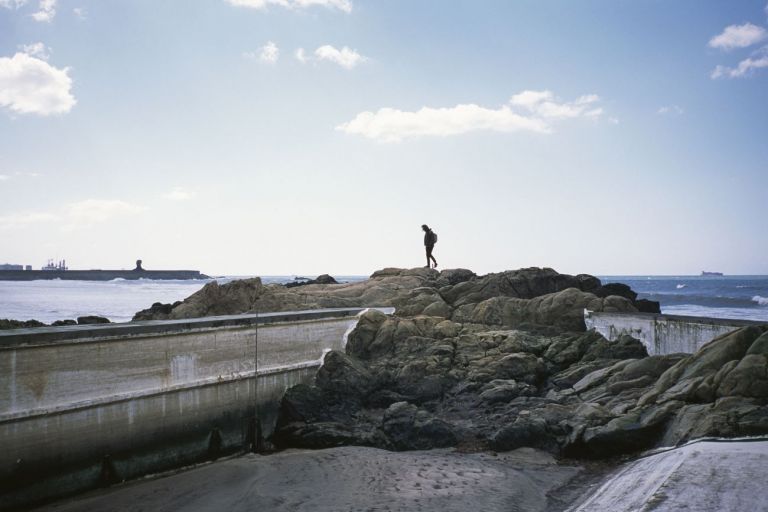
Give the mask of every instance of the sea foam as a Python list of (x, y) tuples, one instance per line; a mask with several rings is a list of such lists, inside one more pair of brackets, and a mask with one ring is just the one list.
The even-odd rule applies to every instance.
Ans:
[(763, 297), (759, 295), (755, 295), (751, 300), (762, 306), (768, 306), (768, 299), (767, 297)]

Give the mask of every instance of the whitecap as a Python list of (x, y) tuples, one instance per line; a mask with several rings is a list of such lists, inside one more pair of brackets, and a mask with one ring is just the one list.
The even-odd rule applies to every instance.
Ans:
[(761, 295), (755, 295), (751, 300), (762, 306), (768, 306), (768, 298), (760, 296)]
[(681, 289), (686, 287), (688, 285), (684, 284), (677, 284), (676, 287), (677, 289)]

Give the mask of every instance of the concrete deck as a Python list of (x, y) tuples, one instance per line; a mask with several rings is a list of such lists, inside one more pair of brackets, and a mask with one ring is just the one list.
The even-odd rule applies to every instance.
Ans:
[(625, 512), (648, 511), (661, 512), (686, 511), (709, 512), (742, 511), (755, 512), (768, 510), (768, 487), (765, 480), (768, 463), (768, 440), (750, 441), (723, 440), (719, 441), (699, 441), (677, 448), (647, 456), (628, 464), (606, 480), (599, 489), (571, 512), (592, 512), (596, 511)]

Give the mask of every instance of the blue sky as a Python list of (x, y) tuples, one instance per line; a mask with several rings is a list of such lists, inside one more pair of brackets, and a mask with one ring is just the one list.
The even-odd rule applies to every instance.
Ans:
[(140, 257), (148, 268), (195, 268), (212, 274), (366, 274), (384, 266), (423, 266), (421, 223), (431, 224), (441, 237), (435, 252), (441, 268), (466, 267), (481, 273), (528, 266), (551, 266), (562, 272), (604, 274), (690, 274), (705, 270), (768, 275), (768, 241), (764, 225), (768, 183), (768, 8), (765, 1), (477, 1), (253, 0), (137, 1), (0, 0), (0, 260), (41, 266), (47, 258), (65, 257), (72, 268), (129, 268)]

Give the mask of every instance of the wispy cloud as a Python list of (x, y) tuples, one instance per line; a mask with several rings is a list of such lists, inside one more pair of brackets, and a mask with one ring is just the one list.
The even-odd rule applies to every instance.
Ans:
[(278, 61), (280, 52), (278, 47), (273, 41), (269, 41), (256, 52), (244, 52), (243, 57), (254, 60), (258, 60), (270, 64), (274, 64)]
[(338, 49), (330, 45), (324, 45), (317, 48), (314, 53), (317, 59), (332, 62), (346, 69), (352, 69), (361, 63), (366, 61), (367, 59), (355, 50), (345, 46), (340, 49)]
[(316, 6), (324, 7), (330, 9), (336, 9), (348, 13), (352, 11), (352, 2), (349, 0), (226, 0), (226, 2), (234, 6), (256, 9), (265, 9), (271, 6), (277, 6), (294, 10), (310, 8)]
[(28, 0), (0, 0), (0, 6), (9, 9), (18, 9), (27, 3)]
[(681, 115), (685, 112), (680, 106), (676, 105), (669, 105), (660, 107), (657, 111), (657, 114), (662, 115)]
[(53, 19), (55, 17), (57, 0), (40, 0), (39, 5), (38, 11), (32, 14), (33, 19), (39, 22), (45, 22), (50, 23)]
[(47, 48), (42, 42), (39, 42), (26, 45), (20, 45), (19, 48), (22, 52), (34, 57), (47, 61), (50, 57), (50, 48)]
[(302, 63), (306, 63), (308, 59), (305, 52), (304, 48), (299, 48), (294, 51), (294, 56), (298, 61)]
[(708, 45), (713, 48), (728, 50), (748, 47), (758, 43), (768, 38), (768, 32), (765, 28), (749, 23), (745, 23), (742, 25), (733, 25), (726, 27), (722, 33), (710, 39)]
[(175, 187), (170, 191), (162, 196), (165, 198), (174, 201), (186, 201), (191, 199), (195, 197), (195, 193), (186, 189), (182, 187)]
[(732, 68), (727, 66), (719, 65), (711, 72), (710, 76), (712, 79), (729, 78), (741, 78), (749, 76), (756, 70), (768, 67), (768, 45), (755, 52), (751, 57), (741, 60), (736, 67)]
[(64, 231), (70, 231), (81, 228), (86, 228), (105, 223), (117, 218), (135, 215), (144, 212), (148, 208), (121, 200), (105, 199), (88, 199), (68, 204), (55, 211), (32, 211), (12, 213), (0, 216), (0, 230), (24, 228), (34, 224), (49, 224), (60, 227)]
[(60, 69), (50, 65), (44, 60), (29, 53), (19, 52), (12, 57), (0, 57), (0, 107), (5, 107), (16, 113), (25, 114), (35, 114), (44, 116), (69, 112), (76, 103), (75, 99), (71, 91), (72, 85), (72, 80), (69, 76), (69, 68)]
[(385, 142), (397, 142), (407, 138), (423, 136), (447, 136), (479, 131), (493, 131), (506, 133), (524, 131), (545, 134), (553, 132), (553, 122), (561, 120), (577, 118), (597, 118), (604, 112), (594, 104), (600, 100), (596, 94), (584, 95), (572, 102), (560, 102), (551, 91), (533, 91), (527, 90), (513, 96), (509, 102), (498, 108), (488, 108), (473, 104), (460, 104), (453, 107), (441, 108), (424, 107), (415, 111), (406, 111), (390, 108), (382, 108), (375, 112), (369, 111), (360, 113), (353, 119), (336, 127), (336, 129), (345, 133), (358, 135)]
[(6, 215), (0, 215), (0, 230), (7, 230), (27, 227), (32, 224), (60, 222), (61, 218), (51, 213), (37, 212), (27, 212), (25, 213), (14, 213)]
[(78, 19), (83, 20), (87, 19), (87, 12), (85, 8), (77, 7), (78, 8), (73, 8), (73, 13)]

